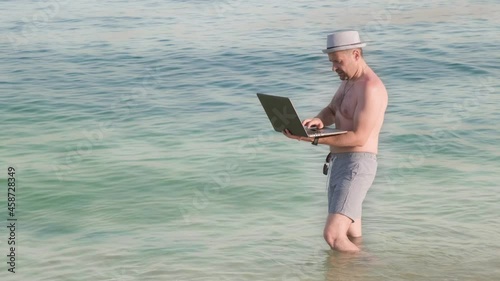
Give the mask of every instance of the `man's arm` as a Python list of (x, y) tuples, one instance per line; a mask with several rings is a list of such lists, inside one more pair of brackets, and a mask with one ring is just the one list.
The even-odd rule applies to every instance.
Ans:
[(381, 113), (384, 109), (384, 103), (383, 96), (379, 93), (383, 90), (378, 87), (369, 87), (367, 86), (357, 104), (354, 115), (353, 122), (353, 130), (341, 135), (336, 135), (328, 137), (320, 138), (318, 143), (323, 144), (340, 147), (346, 147), (363, 146), (367, 141), (377, 122), (377, 119), (381, 117)]
[(302, 123), (305, 126), (309, 127), (313, 126), (317, 126), (320, 128), (327, 126), (329, 126), (335, 123), (335, 111), (333, 105), (334, 96), (331, 102), (324, 108), (314, 117), (309, 119), (304, 120)]
[(332, 106), (331, 102), (330, 104), (320, 111), (317, 116), (314, 117), (322, 120), (324, 126), (329, 126), (335, 123), (335, 112), (332, 107)]

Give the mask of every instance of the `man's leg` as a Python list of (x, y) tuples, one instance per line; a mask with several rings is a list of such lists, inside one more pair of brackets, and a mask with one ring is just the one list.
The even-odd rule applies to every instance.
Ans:
[[(330, 167), (328, 185), (328, 210), (329, 214), (324, 231), (324, 237), (326, 241), (331, 247), (340, 251), (359, 251), (359, 248), (349, 240), (349, 237), (362, 237), (361, 222), (362, 204), (368, 190), (373, 182), (377, 168), (376, 155), (369, 153), (343, 153), (334, 156)], [(354, 224), (351, 218), (355, 219)]]
[(349, 228), (352, 223), (352, 220), (344, 215), (336, 213), (334, 214), (329, 214), (327, 218), (326, 224), (324, 230), (324, 239), (330, 246), (333, 249), (344, 252), (356, 252), (360, 249), (348, 239), (347, 234)]
[(354, 244), (359, 248), (361, 249), (362, 243), (362, 238), (361, 223), (361, 219), (357, 219), (359, 220), (355, 220), (355, 222), (351, 224), (348, 230), (347, 235), (350, 241)]
[(362, 230), (361, 219), (357, 219), (354, 223), (351, 224), (347, 232), (347, 236), (351, 238), (357, 238), (362, 236)]

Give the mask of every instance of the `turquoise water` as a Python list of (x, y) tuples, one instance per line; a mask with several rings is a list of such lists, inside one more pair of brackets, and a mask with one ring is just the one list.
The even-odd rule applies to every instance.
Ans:
[[(391, 1), (243, 1), (239, 0), (203, 1), (48, 1), (3, 1), (1, 52), (0, 102), (3, 118), (0, 144), (2, 203), (7, 201), (7, 166), (16, 167), (18, 230), (17, 274), (8, 274), (4, 258), (0, 275), (3, 280), (426, 280), (500, 280), (500, 215), (499, 174), (500, 169), (498, 96), (500, 8), (498, 1)], [(356, 28), (369, 43), (364, 53), (367, 61), (383, 80), (389, 92), (389, 105), (380, 141), (378, 176), (365, 201), (363, 252), (354, 257), (331, 252), (323, 240), (322, 230), (327, 211), (325, 178), (320, 171), (328, 148), (291, 141), (273, 131), (254, 93), (259, 92), (290, 96), (303, 119), (317, 113), (330, 99), (339, 82), (321, 51), (329, 31)], [(2, 227), (0, 243), (2, 257), (8, 254), (6, 227)], [(6, 203), (0, 216), (7, 219)]]

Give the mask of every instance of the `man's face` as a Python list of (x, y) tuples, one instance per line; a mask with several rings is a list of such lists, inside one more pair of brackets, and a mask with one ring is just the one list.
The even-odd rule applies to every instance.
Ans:
[(340, 79), (340, 80), (344, 80), (349, 79), (350, 75), (351, 75), (350, 70), (352, 62), (352, 50), (345, 50), (343, 51), (339, 51), (331, 53), (328, 54), (329, 59), (332, 63), (332, 70), (337, 73)]

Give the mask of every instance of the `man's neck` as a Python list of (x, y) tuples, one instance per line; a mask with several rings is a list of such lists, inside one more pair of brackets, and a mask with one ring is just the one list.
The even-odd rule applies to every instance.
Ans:
[(353, 75), (353, 76), (348, 79), (352, 81), (354, 82), (355, 81), (364, 75), (367, 67), (367, 64), (363, 61), (361, 61), (358, 66), (356, 71)]

